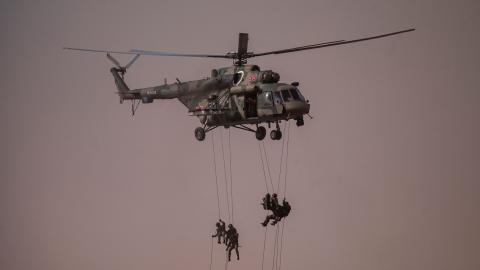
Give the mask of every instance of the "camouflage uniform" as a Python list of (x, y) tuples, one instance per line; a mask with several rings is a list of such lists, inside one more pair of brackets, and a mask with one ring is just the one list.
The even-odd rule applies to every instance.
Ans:
[(237, 231), (233, 226), (234, 225), (230, 224), (228, 226), (229, 228), (227, 232), (226, 233), (227, 243), (227, 247), (226, 249), (228, 253), (228, 261), (230, 261), (231, 257), (231, 252), (234, 248), (237, 256), (237, 260), (239, 260), (239, 250), (238, 252), (239, 243), (238, 241), (239, 235)]
[(272, 214), (267, 216), (264, 222), (260, 224), (264, 225), (262, 226), (267, 226), (268, 222), (271, 220), (273, 220), (271, 224), (271, 225), (275, 225), (277, 223), (283, 218), (289, 215), (291, 208), (290, 204), (289, 204), (284, 198), (283, 203), (281, 206), (277, 206), (277, 208), (272, 209)]
[(225, 222), (224, 222), (220, 219), (219, 218), (219, 222), (216, 223), (216, 234), (211, 236), (214, 237), (218, 237), (218, 244), (221, 244), (221, 239), (223, 236), (223, 243), (226, 243), (226, 239)]

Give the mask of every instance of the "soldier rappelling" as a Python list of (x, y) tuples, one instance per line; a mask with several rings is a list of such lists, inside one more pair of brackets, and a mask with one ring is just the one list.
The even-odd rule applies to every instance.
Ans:
[(226, 233), (225, 222), (220, 219), (219, 220), (216, 224), (216, 234), (212, 235), (213, 238), (216, 237), (218, 238), (218, 244), (221, 244), (223, 238), (223, 243), (226, 244)]
[(262, 204), (265, 210), (271, 210), (272, 214), (266, 216), (265, 221), (261, 223), (263, 226), (267, 226), (267, 225), (271, 219), (272, 220), (271, 225), (275, 225), (277, 223), (283, 218), (287, 217), (291, 211), (291, 207), (284, 197), (282, 204), (283, 205), (279, 205), (278, 201), (277, 194), (274, 193), (271, 197), (269, 193), (267, 193), (263, 199)]
[(228, 253), (228, 261), (232, 260), (231, 259), (231, 251), (234, 250), (235, 250), (237, 256), (237, 260), (239, 260), (239, 249), (238, 251), (239, 243), (238, 241), (239, 235), (235, 227), (231, 224), (229, 224), (228, 227), (228, 229), (226, 233), (227, 244), (227, 248), (226, 249)]

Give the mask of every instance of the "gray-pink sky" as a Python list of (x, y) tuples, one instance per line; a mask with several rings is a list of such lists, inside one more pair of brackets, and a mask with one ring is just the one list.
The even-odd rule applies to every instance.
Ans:
[[(415, 27), (417, 31), (400, 36), (351, 45), (256, 59), (250, 62), (279, 72), (283, 82), (299, 81), (302, 92), (310, 101), (312, 118), (301, 129), (291, 125), (287, 195), (294, 208), (286, 223), (281, 269), (373, 270), (480, 269), (480, 52), (480, 5), (478, 1), (403, 1), (398, 0), (259, 1), (0, 1), (0, 85), (1, 154), (0, 159), (0, 269), (16, 270), (209, 269), (211, 237), (218, 214), (210, 134), (204, 142), (195, 141), (193, 132), (199, 121), (187, 115), (187, 109), (175, 99), (142, 106), (132, 119), (128, 104), (119, 105), (106, 56), (63, 51), (62, 46), (123, 50), (135, 48), (197, 53), (222, 53), (236, 49), (238, 32), (250, 33), (250, 49), (258, 52), (342, 39), (350, 39)], [(251, 134), (231, 129), (234, 211), (235, 223), (240, 233), (241, 261), (229, 264), (229, 269), (261, 269), (264, 230), (259, 224), (265, 214), (259, 203), (265, 188), (257, 141)], [(131, 87), (147, 87), (176, 79), (191, 80), (209, 76), (211, 69), (229, 65), (230, 61), (141, 57), (125, 78)], [(273, 175), (278, 175), (281, 142), (265, 140)], [(213, 270), (223, 269), (223, 249), (214, 245)], [(269, 229), (265, 269), (271, 269), (273, 229)], [(215, 130), (214, 138), (228, 138), (228, 130)], [(218, 160), (219, 180), (224, 191), (222, 160)], [(225, 192), (221, 192), (222, 216), (226, 218)]]

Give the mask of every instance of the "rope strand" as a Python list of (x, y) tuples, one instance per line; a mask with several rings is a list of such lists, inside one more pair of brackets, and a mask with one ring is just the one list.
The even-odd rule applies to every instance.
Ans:
[(281, 270), (282, 260), (283, 243), (284, 235), (285, 219), (283, 219), (282, 224), (280, 243), (280, 248), (278, 270)]
[(274, 191), (274, 187), (269, 165), (268, 156), (266, 152), (266, 148), (264, 142), (262, 141), (263, 150), (265, 157), (266, 164), (269, 177), (272, 188), (273, 193)]
[(263, 156), (261, 148), (261, 143), (259, 140), (258, 145), (258, 147), (260, 155), (262, 165), (262, 169), (264, 177), (264, 180), (266, 188), (267, 193), (269, 193), (268, 184), (266, 175), (264, 162), (263, 160)]
[(287, 181), (288, 165), (289, 146), (290, 126), (290, 123), (288, 123), (287, 135), (286, 152), (285, 164), (284, 187), (284, 198), (286, 198), (287, 185)]
[(232, 160), (231, 141), (231, 133), (229, 128), (228, 133), (229, 152), (229, 162), (230, 180), (230, 191), (231, 209), (231, 219), (232, 225), (234, 222), (234, 212), (233, 187), (232, 165)]
[(210, 265), (209, 270), (212, 270), (213, 254), (213, 243), (214, 239), (212, 236), (211, 240), (211, 244), (210, 255)]
[(278, 226), (274, 226), (276, 227), (275, 239), (274, 246), (273, 259), (272, 266), (272, 270), (274, 270), (275, 269), (278, 246), (278, 237), (279, 231)]
[[(285, 138), (283, 138), (282, 141), (282, 146), (280, 162), (279, 172), (278, 176), (277, 189), (277, 194), (280, 194), (280, 188), (281, 176), (283, 161), (284, 152), (285, 144)], [(286, 120), (283, 128), (283, 132), (285, 133), (287, 122)]]
[(214, 134), (212, 131), (212, 137), (211, 135), (212, 141), (212, 146), (213, 158), (215, 177), (216, 187), (217, 197), (218, 215), (219, 219), (221, 219), (220, 202), (219, 193), (219, 189), (217, 171), (216, 161), (215, 152), (214, 138)]
[(225, 182), (225, 186), (227, 205), (228, 220), (231, 224), (230, 200), (229, 197), (228, 185), (228, 182), (226, 170), (226, 164), (225, 160), (224, 149), (223, 134), (222, 130), (220, 130), (221, 146), (222, 156), (223, 160), (224, 178)]
[(267, 234), (268, 226), (265, 227), (264, 242), (263, 247), (262, 260), (261, 269), (263, 270), (264, 268), (264, 261), (265, 257), (266, 245)]

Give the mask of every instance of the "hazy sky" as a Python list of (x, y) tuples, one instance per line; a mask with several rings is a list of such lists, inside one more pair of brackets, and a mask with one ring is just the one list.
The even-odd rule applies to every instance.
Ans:
[[(301, 128), (291, 125), (287, 194), (293, 210), (285, 225), (282, 269), (373, 270), (480, 269), (480, 52), (480, 5), (478, 1), (335, 0), (323, 1), (175, 1), (0, 1), (1, 61), (0, 122), (1, 126), (0, 185), (0, 269), (8, 270), (209, 269), (211, 236), (218, 216), (211, 135), (215, 136), (223, 218), (227, 216), (220, 137), (228, 138), (229, 130), (217, 129), (203, 142), (195, 141), (192, 130), (200, 124), (178, 100), (157, 101), (140, 107), (136, 116), (131, 118), (129, 104), (120, 105), (109, 69), (112, 64), (102, 55), (63, 51), (63, 46), (124, 50), (133, 48), (198, 53), (223, 53), (236, 50), (238, 32), (250, 33), (249, 50), (259, 52), (343, 39), (352, 39), (415, 27), (417, 31), (394, 37), (361, 43), (278, 56), (267, 56), (249, 61), (280, 73), (282, 82), (299, 81), (302, 92), (310, 101), (312, 117)], [(266, 214), (259, 204), (265, 188), (257, 141), (251, 133), (231, 129), (234, 219), (240, 233), (241, 259), (228, 265), (229, 269), (261, 269), (264, 230), (260, 223)], [(164, 79), (193, 80), (209, 76), (211, 69), (232, 64), (223, 60), (141, 57), (128, 73), (125, 81), (133, 88), (162, 84)], [(273, 177), (278, 175), (282, 142), (265, 140)], [(271, 269), (274, 231), (269, 229), (264, 269)], [(223, 269), (224, 250), (215, 244), (212, 270)]]

